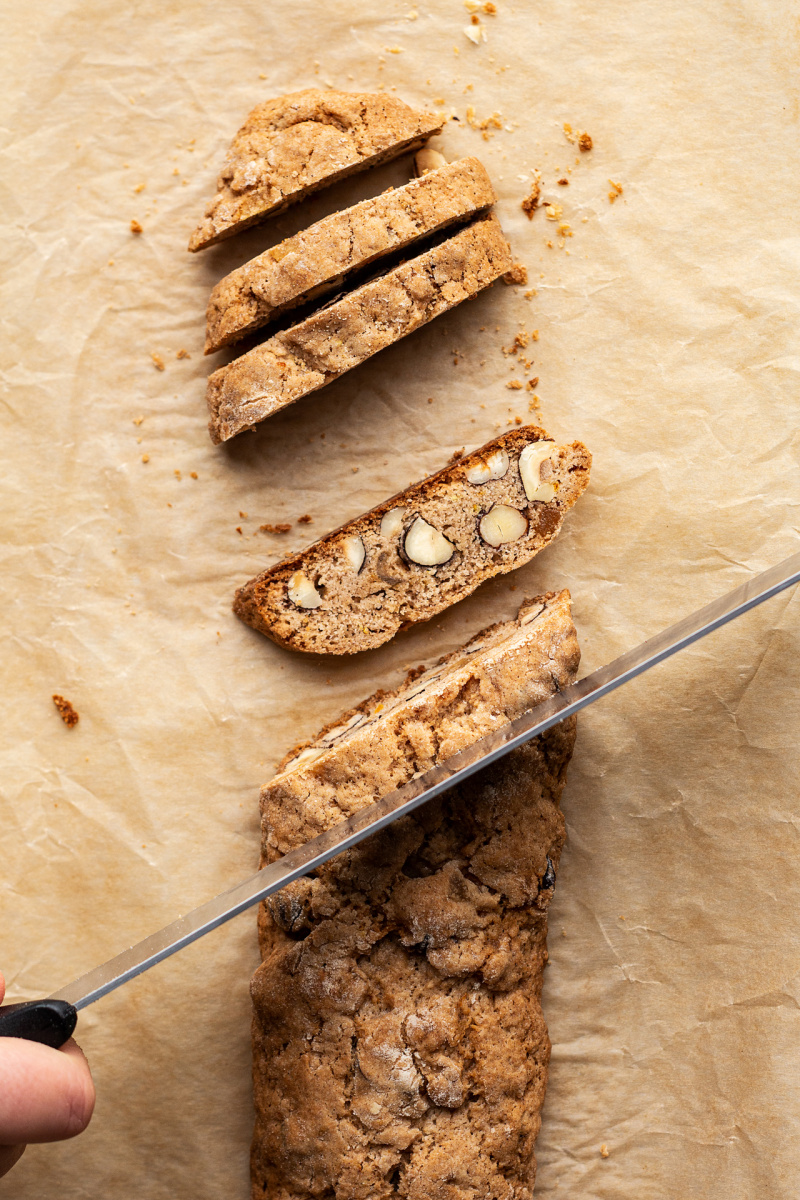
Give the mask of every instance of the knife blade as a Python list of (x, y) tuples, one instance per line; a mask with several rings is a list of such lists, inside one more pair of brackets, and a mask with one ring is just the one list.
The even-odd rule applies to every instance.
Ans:
[(80, 1010), (320, 865), (477, 772), (543, 732), (744, 613), (800, 581), (800, 551), (686, 617), (484, 737), (266, 867), (67, 985), (45, 1000), (0, 1007), (0, 1036), (17, 1036), (59, 1045), (71, 1035)]

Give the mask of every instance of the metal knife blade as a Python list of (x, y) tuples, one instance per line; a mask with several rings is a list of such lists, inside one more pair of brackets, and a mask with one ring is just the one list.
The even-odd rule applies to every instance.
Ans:
[(501, 728), (389, 794), (234, 887), (197, 908), (56, 992), (52, 998), (83, 1008), (316, 867), (458, 783), (559, 722), (774, 595), (800, 581), (800, 551), (632, 649)]

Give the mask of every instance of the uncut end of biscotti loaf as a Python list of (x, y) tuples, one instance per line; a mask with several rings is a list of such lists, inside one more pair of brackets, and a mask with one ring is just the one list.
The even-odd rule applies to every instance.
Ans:
[(313, 392), (488, 286), (512, 267), (511, 251), (496, 218), (491, 214), (478, 219), (439, 244), (365, 284), (291, 328), (271, 338), (209, 376), (207, 391), (210, 436), (215, 444), (224, 442), (306, 395)]
[(236, 594), (234, 610), (239, 617), (281, 645), (299, 651), (344, 655), (378, 647), (402, 628), (431, 617), (470, 594), (486, 579), (512, 570), (528, 561), (558, 535), (565, 515), (588, 485), (591, 455), (581, 442), (558, 446), (541, 428), (524, 426), (498, 438), (382, 504), (245, 584)]
[(311, 89), (269, 100), (253, 109), (233, 140), (217, 183), (218, 191), (206, 208), (205, 217), (190, 238), (189, 249), (195, 251), (210, 246), (279, 212), (316, 191), (362, 169), (372, 167), (418, 147), (443, 128), (443, 121), (434, 114), (414, 109), (395, 98), (380, 94), (363, 94)]
[(412, 672), (396, 691), (378, 691), (324, 729), (312, 740), (296, 745), (279, 765), (278, 773), (261, 791), (263, 827), (262, 864), (312, 838), (442, 760), (452, 756), (543, 701), (557, 688), (562, 689), (576, 676), (580, 655), (567, 589), (523, 601), (516, 618), (482, 630), (465, 645), (425, 669)]
[[(535, 1170), (534, 1148), (546, 1082), (550, 1043), (539, 1003), (546, 950), (546, 916), (564, 839), (559, 802), (576, 730), (570, 719), (493, 766), (271, 898), (261, 914), (262, 966), (252, 979), (255, 1127), (252, 1151), (253, 1196), (301, 1200), (330, 1193), (340, 1200), (393, 1200), (399, 1195), (421, 1200), (452, 1194), (463, 1200), (530, 1200)], [(495, 727), (495, 720), (511, 718), (574, 679), (579, 656), (566, 593), (526, 602), (517, 621), (493, 628), (396, 693), (372, 698), (289, 759), (283, 771), (262, 793), (265, 859), (271, 859), (405, 780), (416, 758), (419, 770)], [(314, 761), (303, 755), (330, 743)], [(346, 809), (337, 808), (337, 796), (347, 794)]]
[(248, 335), (290, 309), (313, 300), (341, 286), (351, 273), (361, 270), (390, 253), (400, 251), (458, 221), (462, 221), (491, 206), (496, 198), (487, 172), (478, 159), (471, 157), (446, 165), (404, 185), (329, 216), (275, 246), (226, 276), (212, 291), (207, 309), (205, 354), (209, 354)]

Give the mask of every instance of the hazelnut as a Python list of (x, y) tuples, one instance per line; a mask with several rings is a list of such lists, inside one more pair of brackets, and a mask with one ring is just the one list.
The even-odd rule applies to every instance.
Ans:
[(480, 537), (490, 546), (495, 547), (515, 541), (524, 536), (528, 528), (528, 522), (525, 516), (518, 510), (506, 505), (496, 504), (481, 519), (479, 527)]
[(454, 545), (437, 530), (418, 515), (411, 525), (404, 539), (404, 552), (410, 561), (422, 566), (438, 566), (448, 562), (455, 550)]
[(492, 480), (503, 478), (507, 473), (509, 466), (509, 457), (505, 450), (501, 448), (494, 451), (483, 460), (467, 469), (465, 473), (466, 480), (472, 485), (481, 485)]
[(444, 166), (447, 162), (443, 154), (429, 147), (425, 146), (415, 154), (414, 165), (415, 175), (419, 177), (423, 176)]
[(541, 482), (541, 469), (543, 464), (550, 459), (557, 446), (552, 440), (532, 442), (522, 450), (519, 460), (519, 471), (525, 493), (529, 501), (551, 501), (555, 495), (557, 488), (557, 481), (550, 481), (545, 483)]
[(342, 543), (348, 563), (357, 574), (360, 571), (365, 561), (366, 553), (362, 539), (356, 535), (352, 535), (345, 538)]
[(303, 572), (299, 571), (293, 574), (289, 581), (287, 591), (289, 600), (298, 607), (308, 609), (318, 608), (322, 602), (322, 597), (308, 577)]
[(383, 537), (392, 538), (400, 533), (407, 510), (403, 507), (395, 507), (386, 512), (381, 519), (380, 532)]

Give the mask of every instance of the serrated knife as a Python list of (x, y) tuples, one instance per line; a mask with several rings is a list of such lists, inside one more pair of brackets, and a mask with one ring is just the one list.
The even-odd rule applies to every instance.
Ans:
[(58, 1047), (73, 1033), (77, 1020), (77, 1012), (265, 898), (453, 786), (652, 667), (768, 599), (800, 581), (800, 551), (632, 649), (493, 732), (261, 870), (254, 875), (166, 926), (47, 998), (0, 1007), (0, 1036), (20, 1037)]

